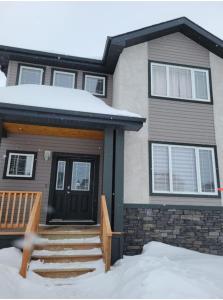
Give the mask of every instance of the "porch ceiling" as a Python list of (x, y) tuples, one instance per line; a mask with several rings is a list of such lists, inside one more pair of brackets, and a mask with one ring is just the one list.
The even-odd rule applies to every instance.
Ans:
[(49, 136), (65, 137), (72, 138), (79, 138), (88, 139), (103, 140), (104, 136), (104, 131), (94, 130), (77, 129), (71, 128), (53, 127), (36, 125), (24, 124), (5, 122), (4, 121), (3, 126), (7, 133), (26, 134), (36, 135)]

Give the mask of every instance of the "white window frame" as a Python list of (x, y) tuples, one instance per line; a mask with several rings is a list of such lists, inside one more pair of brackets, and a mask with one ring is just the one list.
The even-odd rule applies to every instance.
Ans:
[[(196, 101), (207, 102), (211, 102), (210, 84), (209, 71), (208, 69), (200, 68), (195, 68), (183, 66), (178, 65), (161, 63), (151, 62), (150, 65), (150, 74), (151, 80), (150, 84), (151, 90), (151, 96), (159, 97), (164, 98), (177, 99), (181, 100)], [(169, 88), (170, 84), (169, 73), (169, 69), (170, 67), (174, 67), (174, 68), (190, 70), (191, 72), (192, 95), (192, 98), (180, 97), (174, 97), (170, 95), (170, 90)], [(153, 66), (159, 66), (166, 67), (166, 74), (167, 88), (167, 94), (166, 96), (154, 93), (153, 82)], [(195, 81), (195, 73), (196, 71), (205, 72), (206, 76), (207, 90), (207, 94), (208, 98), (206, 99), (197, 98), (196, 96)]]
[[(35, 154), (31, 154), (31, 153), (29, 154), (25, 153), (9, 152), (8, 156), (7, 167), (6, 173), (6, 177), (21, 178), (32, 178), (33, 176), (33, 172), (34, 164)], [(30, 157), (32, 158), (32, 162), (31, 166), (30, 175), (23, 175), (13, 174), (9, 174), (10, 165), (11, 161), (11, 157), (12, 155), (23, 156)]]
[(25, 69), (36, 70), (40, 70), (41, 72), (40, 82), (39, 85), (42, 85), (43, 79), (43, 72), (44, 72), (43, 68), (33, 67), (29, 66), (21, 65), (19, 71), (19, 78), (18, 82), (19, 86), (21, 84), (22, 70)]
[[(64, 190), (65, 177), (66, 173), (65, 174), (66, 170), (66, 161), (64, 160), (58, 160), (57, 166), (57, 170), (56, 183), (56, 190), (60, 191)], [(59, 163), (60, 163), (63, 162), (63, 174), (64, 174), (63, 178), (62, 187), (60, 188), (58, 188), (58, 171)]]
[(106, 86), (105, 88), (106, 81), (106, 77), (104, 76), (95, 75), (85, 74), (84, 77), (85, 75), (84, 80), (84, 90), (86, 90), (87, 92), (86, 86), (87, 78), (92, 78), (103, 79), (103, 92), (102, 94), (98, 93), (93, 93), (93, 95), (98, 96), (103, 96), (104, 98), (105, 94)]
[[(90, 174), (91, 176), (91, 163), (89, 162), (77, 161), (73, 161), (72, 166), (72, 171), (71, 186), (71, 191), (74, 191), (79, 192), (77, 191), (89, 192), (90, 190), (91, 178)], [(89, 165), (90, 166), (88, 172), (88, 176), (89, 180), (88, 184), (87, 189), (75, 189), (74, 182), (74, 181), (76, 174), (74, 174), (75, 164), (79, 164), (77, 163), (84, 163)]]
[(57, 86), (55, 84), (55, 76), (56, 72), (58, 74), (65, 74), (72, 75), (73, 77), (73, 81), (72, 88), (76, 88), (75, 87), (76, 73), (63, 71), (58, 70), (54, 70), (53, 73), (53, 86)]
[[(178, 194), (187, 195), (195, 195), (212, 196), (216, 196), (218, 195), (217, 184), (217, 176), (216, 163), (215, 152), (213, 147), (203, 147), (195, 146), (179, 145), (160, 143), (152, 143), (151, 151), (152, 151), (151, 157), (152, 163), (152, 193), (155, 194), (175, 194), (180, 195)], [(197, 181), (198, 192), (184, 192), (176, 191), (176, 193), (173, 189), (172, 170), (172, 163), (171, 148), (174, 148), (186, 148), (195, 149), (195, 165), (196, 169)], [(169, 185), (170, 189), (169, 191), (165, 191), (155, 190), (154, 173), (154, 161), (153, 157), (154, 153), (154, 146), (168, 147), (169, 170)], [(214, 180), (215, 192), (202, 192), (201, 178), (200, 169), (199, 154), (199, 150), (211, 150), (212, 156), (212, 160), (213, 172)]]

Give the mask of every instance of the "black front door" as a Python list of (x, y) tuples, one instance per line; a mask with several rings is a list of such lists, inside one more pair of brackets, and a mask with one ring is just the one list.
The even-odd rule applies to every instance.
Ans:
[(71, 222), (79, 223), (96, 223), (97, 221), (98, 188), (98, 179), (99, 161), (98, 156), (92, 155), (78, 155), (54, 154), (52, 168), (51, 193), (50, 200), (51, 212), (47, 219), (52, 223), (73, 223)]

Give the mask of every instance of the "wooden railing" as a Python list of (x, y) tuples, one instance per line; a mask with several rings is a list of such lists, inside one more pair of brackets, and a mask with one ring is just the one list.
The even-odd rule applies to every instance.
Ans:
[(27, 270), (31, 256), (33, 248), (33, 239), (38, 230), (39, 222), (40, 221), (41, 203), (42, 193), (36, 193), (36, 197), (34, 201), (34, 202), (26, 229), (25, 233), (23, 250), (22, 261), (21, 267), (19, 272), (21, 276), (26, 277)]
[(108, 211), (106, 202), (106, 198), (105, 195), (102, 195), (101, 198), (101, 203), (100, 226), (100, 237), (102, 245), (103, 261), (104, 259), (105, 266), (105, 270), (106, 272), (110, 270), (111, 262), (111, 251), (112, 233), (111, 226), (110, 224)]
[(24, 231), (29, 219), (30, 215), (36, 198), (40, 196), (38, 192), (16, 191), (0, 191), (0, 229), (24, 229)]

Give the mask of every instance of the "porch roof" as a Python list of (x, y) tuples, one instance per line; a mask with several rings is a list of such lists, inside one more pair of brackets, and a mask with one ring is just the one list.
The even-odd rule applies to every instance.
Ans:
[(3, 87), (0, 88), (0, 117), (3, 122), (21, 122), (31, 124), (47, 125), (56, 126), (86, 128), (92, 128), (102, 129), (107, 126), (111, 126), (120, 127), (126, 130), (140, 130), (145, 119), (138, 115), (124, 110), (120, 110), (110, 106), (100, 99), (92, 95), (87, 91), (42, 85), (29, 85), (23, 85)]

